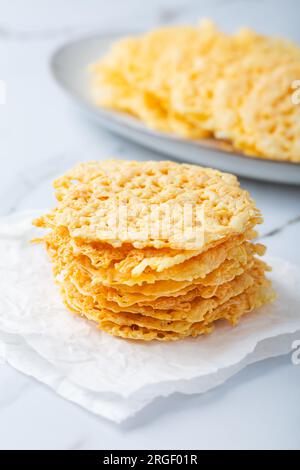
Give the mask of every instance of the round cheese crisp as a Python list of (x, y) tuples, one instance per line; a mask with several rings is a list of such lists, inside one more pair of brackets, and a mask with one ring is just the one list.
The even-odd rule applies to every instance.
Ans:
[(300, 104), (295, 103), (292, 98), (293, 92), (292, 85), (296, 78), (300, 76), (300, 63), (298, 64), (279, 67), (271, 72), (268, 77), (262, 77), (255, 84), (251, 92), (240, 109), (241, 122), (244, 129), (244, 135), (237, 138), (236, 145), (240, 148), (251, 148), (255, 154), (274, 159), (282, 159), (296, 162), (300, 162)]
[(55, 182), (56, 194), (58, 205), (51, 213), (37, 221), (38, 225), (52, 227), (66, 227), (71, 237), (75, 239), (107, 243), (116, 248), (128, 243), (139, 249), (153, 247), (157, 249), (168, 248), (175, 250), (196, 250), (201, 251), (234, 235), (242, 234), (262, 221), (260, 214), (248, 192), (240, 188), (238, 181), (233, 175), (202, 167), (165, 161), (158, 162), (152, 161), (142, 162), (110, 160), (102, 162), (92, 162), (78, 165)]
[(299, 123), (300, 107), (294, 104), (292, 98), (293, 92), (292, 85), (300, 73), (300, 50), (288, 42), (278, 39), (266, 38), (260, 47), (251, 49), (245, 57), (227, 67), (223, 77), (216, 84), (214, 91), (212, 103), (212, 126), (217, 137), (231, 141), (234, 147), (249, 155), (280, 160), (300, 161), (299, 141), (300, 131)]
[(249, 272), (242, 274), (229, 283), (219, 287), (211, 298), (205, 299), (198, 294), (191, 300), (188, 299), (184, 302), (180, 302), (180, 298), (175, 298), (175, 304), (165, 304), (163, 309), (159, 308), (155, 303), (147, 305), (140, 305), (136, 304), (125, 309), (112, 302), (107, 301), (105, 297), (100, 295), (93, 295), (86, 289), (76, 282), (64, 280), (63, 287), (70, 297), (76, 299), (81, 308), (80, 309), (83, 314), (86, 311), (97, 310), (100, 314), (108, 311), (113, 315), (129, 318), (130, 314), (140, 314), (140, 316), (147, 317), (147, 322), (151, 321), (148, 317), (165, 321), (173, 321), (182, 320), (190, 322), (200, 321), (205, 314), (225, 302), (230, 298), (239, 294), (252, 285), (255, 279), (250, 269)]
[[(101, 316), (99, 313), (89, 309), (84, 315), (89, 319), (97, 322), (102, 330), (107, 332), (113, 335), (128, 339), (148, 341), (154, 340), (165, 341), (179, 340), (189, 336), (194, 337), (212, 332), (218, 320), (225, 319), (233, 324), (237, 324), (241, 317), (264, 304), (274, 299), (274, 293), (271, 288), (269, 282), (264, 279), (261, 282), (250, 287), (240, 294), (230, 299), (226, 302), (210, 312), (202, 321), (193, 323), (183, 322), (176, 322), (173, 330), (168, 328), (167, 322), (163, 323), (158, 323), (151, 327), (151, 319), (147, 326), (138, 325), (139, 320), (129, 317), (122, 319), (114, 317), (110, 314)], [(64, 300), (68, 308), (78, 313), (81, 313), (77, 306), (69, 302), (69, 298), (63, 294)]]
[(261, 35), (245, 27), (234, 34), (227, 34), (221, 31), (208, 19), (196, 26), (180, 26), (158, 29), (146, 34), (119, 40), (99, 62), (91, 66), (91, 89), (94, 101), (98, 105), (134, 115), (149, 127), (159, 131), (171, 133), (190, 139), (217, 139), (214, 145), (230, 151), (235, 150), (257, 157), (296, 162), (300, 162), (299, 143), (300, 139), (299, 122), (299, 103), (292, 102), (293, 84), (299, 82), (300, 50), (295, 44), (283, 39)]

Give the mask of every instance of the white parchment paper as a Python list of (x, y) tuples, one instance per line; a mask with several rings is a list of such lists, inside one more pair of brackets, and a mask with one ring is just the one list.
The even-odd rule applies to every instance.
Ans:
[(132, 416), (158, 396), (167, 396), (175, 391), (188, 394), (204, 392), (222, 383), (248, 364), (270, 357), (285, 354), (291, 351), (293, 339), (300, 338), (300, 268), (283, 260), (268, 258), (274, 269), (271, 275), (278, 297), (276, 302), (246, 316), (237, 327), (233, 328), (225, 323), (220, 325), (212, 335), (170, 343), (136, 343), (112, 337), (102, 332), (92, 323), (69, 313), (63, 305), (52, 277), (50, 264), (42, 246), (29, 244), (30, 239), (38, 235), (38, 231), (31, 226), (31, 220), (38, 214), (27, 212), (0, 219), (0, 359), (7, 362), (17, 369), (48, 385), (60, 395), (95, 413), (117, 422)]

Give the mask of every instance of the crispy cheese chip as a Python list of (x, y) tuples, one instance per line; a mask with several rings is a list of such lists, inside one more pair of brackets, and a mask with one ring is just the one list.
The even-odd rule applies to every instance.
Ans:
[(52, 228), (58, 226), (67, 227), (71, 238), (107, 243), (116, 248), (128, 243), (139, 250), (147, 247), (194, 251), (201, 251), (231, 236), (243, 233), (262, 221), (260, 214), (247, 191), (241, 189), (235, 176), (214, 170), (193, 165), (179, 164), (170, 161), (152, 162), (142, 162), (110, 160), (102, 162), (92, 162), (79, 165), (54, 182), (58, 206), (51, 213), (37, 220), (36, 225)]
[[(264, 255), (265, 246), (252, 242), (256, 235), (253, 227), (262, 220), (260, 214), (248, 193), (241, 189), (235, 177), (212, 170), (189, 165), (181, 165), (170, 162), (138, 162), (106, 161), (79, 165), (55, 182), (57, 207), (47, 214), (34, 221), (36, 226), (48, 229), (48, 233), (35, 241), (44, 243), (51, 259), (56, 282), (59, 286), (64, 303), (70, 310), (97, 322), (100, 328), (112, 334), (126, 338), (148, 340), (154, 339), (168, 341), (212, 332), (217, 320), (224, 318), (234, 323), (245, 313), (262, 304), (272, 300), (273, 296), (270, 283), (264, 275), (270, 268), (256, 256)], [(184, 218), (189, 232), (201, 233), (202, 237), (191, 249), (184, 231), (180, 233), (178, 212), (186, 203), (201, 210), (203, 217), (200, 225), (194, 213), (189, 219)], [(126, 214), (127, 230), (116, 231), (112, 237), (107, 236), (117, 209), (116, 199), (130, 209)], [(175, 218), (149, 218), (149, 204), (170, 204), (177, 209)], [(169, 229), (168, 237), (158, 231), (143, 239), (137, 238), (137, 229), (149, 223), (151, 230), (156, 219)], [(144, 208), (136, 213), (131, 212), (142, 201)]]
[(224, 278), (223, 282), (218, 284), (207, 286), (199, 284), (192, 284), (187, 288), (181, 290), (168, 296), (167, 295), (158, 297), (149, 295), (133, 295), (129, 296), (129, 300), (126, 302), (127, 297), (123, 294), (122, 290), (117, 290), (100, 285), (96, 287), (92, 285), (91, 280), (86, 274), (73, 266), (66, 271), (64, 275), (64, 281), (70, 282), (84, 295), (88, 295), (97, 301), (102, 308), (107, 308), (113, 311), (125, 311), (133, 312), (141, 310), (145, 307), (149, 307), (151, 313), (153, 309), (158, 310), (169, 310), (169, 309), (190, 311), (191, 307), (191, 302), (198, 297), (208, 299), (214, 296), (221, 298), (224, 292), (228, 287), (232, 285), (233, 280), (247, 272), (256, 264), (260, 263), (266, 271), (267, 267), (263, 262), (254, 258), (243, 268), (235, 271), (231, 274), (229, 279)]
[(91, 86), (93, 98), (98, 105), (132, 114), (154, 129), (179, 135), (190, 139), (215, 138), (231, 145), (227, 147), (257, 157), (300, 162), (299, 142), (300, 138), (299, 122), (300, 118), (300, 106), (292, 100), (292, 84), (300, 79), (300, 48), (287, 40), (261, 35), (245, 27), (232, 34), (221, 32), (210, 20), (204, 20), (197, 26), (179, 26), (158, 29), (146, 34), (118, 41), (99, 62), (91, 66)]
[(190, 300), (188, 299), (180, 304), (180, 298), (176, 298), (177, 304), (175, 309), (160, 309), (155, 306), (134, 305), (123, 311), (115, 304), (106, 301), (106, 299), (100, 296), (91, 296), (83, 289), (74, 283), (64, 281), (63, 290), (68, 299), (68, 304), (77, 306), (78, 310), (84, 314), (94, 312), (94, 315), (98, 315), (99, 319), (106, 318), (115, 318), (115, 321), (132, 321), (141, 326), (146, 326), (150, 324), (152, 328), (164, 329), (164, 324), (168, 329), (177, 328), (185, 328), (187, 323), (192, 323), (201, 321), (207, 313), (215, 309), (220, 305), (235, 296), (240, 294), (254, 283), (256, 279), (254, 270), (244, 273), (229, 283), (224, 284), (217, 289), (214, 296), (208, 299), (202, 298), (199, 294)]
[[(133, 323), (129, 326), (106, 320), (100, 321), (99, 326), (101, 329), (115, 336), (119, 336), (128, 339), (132, 339), (148, 341), (152, 340), (167, 341), (172, 341), (182, 339), (188, 336), (194, 337), (212, 332), (218, 320), (225, 319), (234, 325), (237, 324), (242, 316), (267, 303), (274, 299), (274, 293), (268, 284), (251, 287), (241, 294), (231, 299), (226, 303), (215, 310), (211, 314), (206, 320), (192, 324), (185, 331), (179, 332), (168, 330), (160, 330), (139, 326)], [(90, 319), (95, 320), (92, 315), (91, 314)]]
[[(54, 261), (57, 273), (63, 270), (65, 266), (70, 263), (75, 264), (84, 271), (89, 274), (94, 285), (100, 284), (106, 286), (141, 286), (144, 284), (153, 284), (159, 281), (193, 282), (198, 283), (210, 273), (215, 270), (227, 259), (237, 259), (242, 262), (246, 262), (249, 252), (261, 251), (261, 247), (244, 241), (242, 236), (233, 237), (222, 244), (220, 244), (179, 264), (158, 272), (154, 270), (148, 269), (136, 277), (132, 271), (122, 270), (122, 262), (117, 262), (112, 266), (104, 268), (100, 267), (96, 268), (91, 263), (90, 258), (75, 251), (75, 253), (69, 243), (54, 245), (48, 244), (48, 250)], [(49, 239), (45, 242), (49, 244)]]

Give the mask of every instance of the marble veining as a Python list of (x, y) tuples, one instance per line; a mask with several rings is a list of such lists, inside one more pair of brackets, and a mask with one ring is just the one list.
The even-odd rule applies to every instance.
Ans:
[(259, 237), (259, 239), (265, 239), (269, 237), (274, 237), (272, 236), (278, 235), (284, 230), (288, 227), (300, 223), (300, 215), (299, 215), (295, 217), (294, 217), (279, 227), (273, 229)]

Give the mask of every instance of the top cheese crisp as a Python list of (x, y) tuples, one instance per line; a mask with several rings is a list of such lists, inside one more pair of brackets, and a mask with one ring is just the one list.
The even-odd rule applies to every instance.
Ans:
[(66, 227), (72, 238), (85, 241), (106, 243), (116, 248), (128, 244), (137, 249), (152, 247), (156, 249), (191, 250), (200, 252), (221, 242), (232, 236), (242, 234), (253, 227), (262, 220), (259, 212), (247, 191), (241, 189), (235, 176), (214, 170), (186, 164), (179, 164), (168, 161), (155, 162), (155, 161), (142, 162), (113, 160), (80, 164), (54, 182), (58, 204), (53, 211), (39, 219), (39, 225), (49, 227)]

